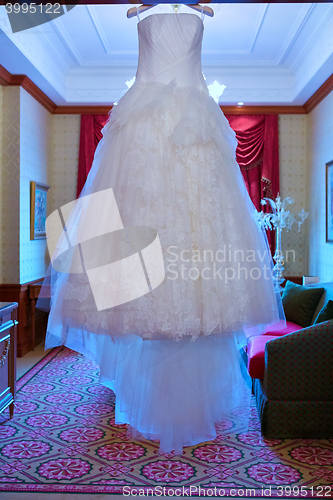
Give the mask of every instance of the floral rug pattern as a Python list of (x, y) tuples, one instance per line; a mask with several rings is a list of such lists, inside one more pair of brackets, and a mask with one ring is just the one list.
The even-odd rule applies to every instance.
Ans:
[(166, 494), (199, 495), (216, 496), (333, 497), (333, 440), (265, 439), (261, 436), (259, 422), (254, 403), (251, 411), (249, 432), (243, 432), (241, 411), (236, 411), (232, 420), (226, 419), (217, 425), (218, 437), (213, 441), (186, 448), (181, 456), (158, 454), (158, 442), (134, 439), (128, 434), (126, 425), (114, 425), (114, 406), (115, 396), (112, 391), (99, 384), (98, 366), (68, 348), (55, 348), (18, 381), (14, 418), (10, 421), (6, 412), (0, 415), (0, 491), (52, 492), (136, 494), (162, 491)]

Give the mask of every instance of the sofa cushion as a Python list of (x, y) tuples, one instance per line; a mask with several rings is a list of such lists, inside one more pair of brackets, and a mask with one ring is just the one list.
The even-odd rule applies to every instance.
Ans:
[(266, 327), (265, 331), (262, 335), (267, 335), (282, 336), (299, 330), (303, 327), (298, 324), (289, 321), (283, 322), (285, 321), (281, 321), (273, 325)]
[(269, 341), (280, 337), (273, 335), (259, 335), (261, 336), (250, 338), (247, 348), (248, 362), (248, 369), (249, 375), (253, 378), (260, 379), (264, 379), (265, 357), (265, 349), (266, 343)]
[(321, 297), (326, 289), (322, 288), (310, 288), (287, 281), (287, 282), (282, 295), (282, 301), (285, 313), (286, 319), (291, 322), (298, 324), (305, 328), (311, 324), (313, 316)]
[(320, 300), (314, 314), (313, 321), (313, 323), (315, 319), (318, 315), (321, 310), (328, 301), (328, 300), (332, 300), (333, 302), (333, 283), (321, 283), (317, 284), (310, 284), (309, 287), (314, 288), (325, 288), (325, 291)]
[(329, 300), (324, 306), (319, 313), (315, 319), (314, 324), (323, 323), (321, 322), (327, 321), (333, 319), (333, 301), (331, 300)]

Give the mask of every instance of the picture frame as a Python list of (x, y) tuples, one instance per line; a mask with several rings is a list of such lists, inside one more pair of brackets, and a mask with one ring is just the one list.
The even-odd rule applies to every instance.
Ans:
[(333, 243), (333, 160), (326, 164), (326, 242)]
[(48, 185), (33, 181), (30, 181), (30, 190), (31, 194), (30, 199), (30, 240), (46, 239), (46, 231), (45, 224), (47, 216), (48, 198), (48, 190), (51, 188)]

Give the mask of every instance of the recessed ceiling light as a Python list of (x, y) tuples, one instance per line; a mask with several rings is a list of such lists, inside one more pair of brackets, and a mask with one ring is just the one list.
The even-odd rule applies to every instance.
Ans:
[(244, 102), (238, 102), (237, 105), (239, 106), (243, 106), (244, 104)]

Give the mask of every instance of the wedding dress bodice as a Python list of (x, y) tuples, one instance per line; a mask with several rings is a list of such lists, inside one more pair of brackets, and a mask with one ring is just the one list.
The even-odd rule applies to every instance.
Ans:
[(139, 58), (136, 81), (142, 83), (155, 82), (165, 84), (173, 83), (178, 87), (195, 86), (201, 87), (205, 85), (201, 65), (201, 48), (203, 33), (203, 22), (196, 14), (156, 14), (145, 18), (138, 23), (139, 45)]

